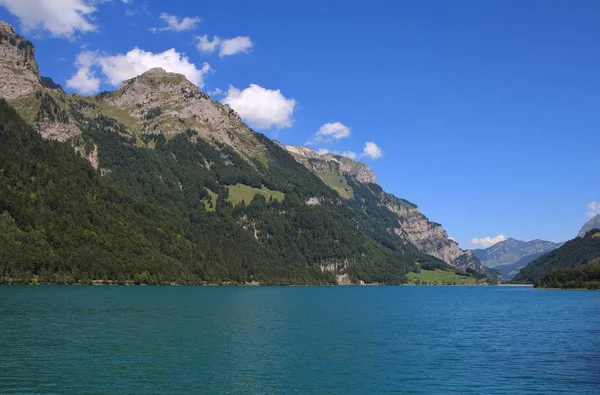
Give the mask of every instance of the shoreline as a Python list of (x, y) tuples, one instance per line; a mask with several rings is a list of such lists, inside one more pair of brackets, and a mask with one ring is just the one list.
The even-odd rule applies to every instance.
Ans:
[(519, 287), (533, 287), (533, 284), (435, 284), (416, 284), (412, 283), (396, 284), (373, 283), (355, 284), (263, 284), (258, 282), (244, 283), (234, 283), (230, 282), (218, 283), (174, 283), (176, 282), (150, 284), (131, 282), (124, 282), (95, 280), (91, 282), (77, 282), (71, 283), (26, 281), (6, 282), (0, 282), (0, 286), (16, 286), (20, 285), (35, 286), (110, 286), (133, 287), (140, 286), (145, 287), (149, 286), (160, 287), (176, 287), (180, 286), (197, 287), (380, 287), (392, 287), (396, 286), (419, 287), (492, 287), (496, 286)]

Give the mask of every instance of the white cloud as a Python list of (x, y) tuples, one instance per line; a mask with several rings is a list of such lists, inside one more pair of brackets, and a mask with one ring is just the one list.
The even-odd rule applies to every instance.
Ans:
[(236, 37), (222, 40), (221, 46), (219, 54), (221, 57), (233, 55), (240, 53), (249, 53), (251, 50), (254, 44), (248, 36), (238, 36)]
[(221, 40), (218, 36), (214, 36), (212, 42), (209, 38), (207, 34), (197, 37), (198, 42), (196, 46), (199, 51), (205, 53), (214, 53), (221, 44)]
[(67, 81), (67, 87), (71, 88), (82, 94), (91, 94), (99, 91), (100, 81), (95, 75), (91, 68), (94, 60), (94, 54), (90, 52), (83, 52), (78, 55), (75, 63), (78, 68), (77, 72), (69, 79)]
[(362, 153), (360, 156), (362, 157), (366, 157), (372, 159), (377, 159), (381, 158), (384, 154), (383, 150), (373, 142), (366, 142)]
[(167, 71), (185, 75), (189, 80), (200, 87), (203, 87), (203, 78), (211, 69), (209, 64), (205, 62), (200, 70), (195, 64), (191, 63), (186, 56), (178, 52), (173, 48), (160, 53), (154, 53), (145, 51), (138, 48), (135, 48), (125, 54), (120, 54), (112, 56), (101, 56), (97, 57), (97, 63), (101, 68), (109, 83), (113, 85), (118, 85), (124, 80), (137, 76), (154, 67), (161, 67)]
[(205, 34), (205, 35), (196, 37), (197, 41), (198, 41), (196, 47), (200, 52), (207, 53), (212, 53), (219, 49), (219, 56), (223, 57), (225, 56), (229, 56), (241, 53), (248, 53), (253, 49), (254, 44), (249, 36), (239, 36), (229, 39), (222, 39), (215, 35), (211, 41), (209, 36)]
[(332, 122), (323, 124), (316, 133), (314, 137), (311, 141), (307, 142), (307, 144), (326, 143), (332, 143), (348, 137), (349, 137), (351, 133), (351, 129), (347, 126), (339, 122)]
[(97, 90), (99, 82), (95, 75), (94, 70), (99, 70), (108, 84), (115, 86), (126, 80), (142, 74), (152, 68), (161, 67), (167, 71), (182, 74), (193, 83), (200, 87), (204, 86), (204, 76), (212, 71), (209, 64), (205, 62), (200, 69), (185, 56), (172, 48), (163, 52), (156, 53), (149, 52), (135, 48), (125, 54), (109, 55), (88, 51), (81, 52), (78, 56), (76, 61), (77, 71), (66, 85), (82, 93), (88, 94)]
[(84, 33), (97, 31), (97, 27), (92, 22), (92, 16), (96, 11), (92, 1), (84, 0), (0, 0), (0, 5), (4, 6), (11, 13), (18, 17), (22, 26), (25, 31), (40, 29), (44, 29), (50, 32), (53, 37), (63, 37), (74, 38), (77, 33)]
[(588, 210), (587, 215), (589, 218), (592, 218), (599, 214), (600, 214), (600, 202), (596, 201), (591, 201), (587, 206)]
[(165, 31), (173, 31), (178, 32), (190, 30), (194, 29), (201, 20), (201, 18), (197, 17), (185, 17), (180, 19), (176, 16), (165, 13), (161, 13), (160, 17), (168, 26), (158, 28), (156, 27), (149, 29), (154, 32)]
[(250, 126), (256, 129), (268, 129), (274, 127), (279, 129), (292, 127), (293, 121), (293, 113), (295, 109), (296, 101), (292, 98), (287, 98), (278, 90), (269, 90), (255, 84), (251, 84), (247, 89), (240, 90), (232, 86), (229, 87), (227, 95), (221, 102), (227, 104), (237, 112), (243, 120), (247, 122)]
[(493, 245), (499, 242), (503, 241), (507, 239), (503, 234), (500, 234), (494, 237), (474, 238), (471, 241), (471, 243), (476, 245), (480, 245), (484, 247), (488, 247)]

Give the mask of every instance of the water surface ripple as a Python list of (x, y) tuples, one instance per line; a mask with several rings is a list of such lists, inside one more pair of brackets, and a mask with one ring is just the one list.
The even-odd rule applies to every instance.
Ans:
[(559, 291), (493, 287), (160, 287), (0, 286), (0, 393), (113, 394), (153, 393), (168, 394), (589, 394), (600, 394), (600, 292)]

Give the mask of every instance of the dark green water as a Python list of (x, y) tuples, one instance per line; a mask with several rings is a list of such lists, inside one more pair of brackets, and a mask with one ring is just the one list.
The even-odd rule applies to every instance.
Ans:
[(85, 394), (106, 393), (219, 394), (600, 394), (600, 292), (558, 291), (492, 287), (290, 287), (254, 288), (246, 287), (150, 287), (0, 286), (0, 393), (40, 393)]

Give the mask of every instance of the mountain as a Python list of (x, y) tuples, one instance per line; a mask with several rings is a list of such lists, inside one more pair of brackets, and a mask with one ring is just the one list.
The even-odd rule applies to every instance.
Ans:
[[(440, 225), (428, 221), (413, 204), (383, 192), (367, 165), (351, 161), (331, 173), (320, 175), (275, 142), (247, 127), (230, 107), (214, 101), (183, 76), (156, 68), (123, 82), (117, 90), (88, 97), (67, 94), (56, 84), (40, 77), (32, 43), (17, 35), (11, 25), (0, 23), (0, 73), (3, 77), (0, 94), (8, 103), (2, 102), (0, 137), (3, 149), (0, 173), (5, 190), (0, 195), (0, 212), (9, 242), (0, 244), (3, 264), (0, 281), (45, 281), (84, 282), (96, 280), (197, 283), (248, 282), (291, 284), (404, 283), (408, 272), (420, 269), (458, 269), (479, 277), (486, 270), (477, 259), (448, 239)], [(328, 177), (339, 174), (338, 187)]]
[(485, 249), (476, 249), (472, 251), (474, 256), (476, 256), (485, 266), (497, 269), (505, 280), (510, 280), (524, 267), (530, 262), (542, 255), (559, 247), (563, 244), (540, 240), (527, 241), (521, 241), (510, 238)]
[(497, 273), (483, 266), (471, 252), (461, 250), (456, 242), (450, 239), (441, 225), (431, 221), (419, 211), (416, 205), (386, 192), (377, 184), (375, 174), (366, 164), (354, 161), (349, 158), (329, 153), (320, 154), (306, 147), (286, 146), (286, 150), (293, 155), (296, 160), (305, 166), (320, 178), (323, 182), (336, 191), (349, 203), (361, 209), (371, 217), (380, 218), (385, 224), (386, 228), (392, 231), (402, 239), (407, 240), (423, 253), (437, 258), (463, 271), (472, 271), (478, 273), (486, 273), (492, 278), (497, 277)]
[[(565, 243), (560, 247), (550, 252), (543, 255), (530, 263), (519, 272), (514, 278), (514, 282), (525, 283), (533, 283), (538, 282), (543, 279), (554, 269), (564, 269), (577, 268), (590, 263), (600, 263), (600, 229), (594, 229), (586, 233), (585, 237), (577, 237)], [(549, 283), (557, 279), (548, 279)]]
[(578, 232), (578, 237), (584, 237), (590, 230), (595, 229), (600, 229), (600, 214), (598, 214), (587, 222), (581, 229), (579, 233)]

